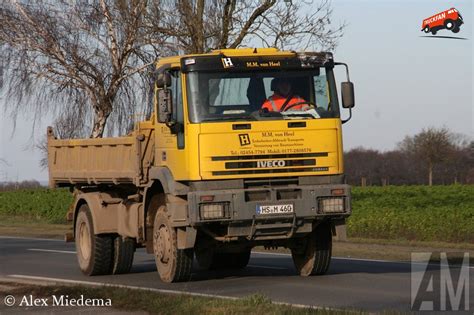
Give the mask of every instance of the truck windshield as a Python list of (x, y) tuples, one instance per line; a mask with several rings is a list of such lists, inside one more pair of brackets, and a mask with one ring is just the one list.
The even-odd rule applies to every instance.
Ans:
[(329, 68), (319, 68), (309, 70), (250, 72), (190, 72), (187, 76), (187, 93), (190, 122), (197, 123), (208, 121), (294, 119), (310, 119), (333, 118), (339, 117), (339, 109), (333, 71)]

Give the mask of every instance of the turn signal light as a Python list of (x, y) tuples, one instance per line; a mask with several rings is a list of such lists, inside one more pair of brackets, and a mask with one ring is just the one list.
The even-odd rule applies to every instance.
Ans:
[(202, 195), (204, 196), (200, 196), (200, 201), (203, 202), (212, 202), (214, 200), (214, 196), (212, 195)]
[(345, 193), (344, 189), (332, 189), (331, 191), (331, 195), (336, 196), (344, 195)]

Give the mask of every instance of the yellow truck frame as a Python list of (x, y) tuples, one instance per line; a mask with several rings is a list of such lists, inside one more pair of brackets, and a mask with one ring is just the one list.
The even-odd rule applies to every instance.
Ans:
[[(163, 58), (156, 63), (155, 95), (152, 114), (144, 121), (139, 122), (128, 136), (94, 139), (56, 139), (52, 128), (48, 126), (48, 154), (50, 187), (70, 187), (76, 197), (68, 215), (75, 231), (68, 236), (75, 241), (79, 266), (85, 275), (114, 274), (130, 272), (135, 249), (142, 247), (154, 255), (160, 279), (166, 282), (185, 281), (190, 277), (194, 255), (202, 268), (213, 269), (221, 268), (238, 269), (247, 266), (253, 246), (286, 247), (291, 250), (297, 272), (301, 275), (324, 274), (330, 265), (333, 234), (351, 213), (350, 187), (344, 183), (342, 136), (341, 118), (333, 68), (340, 64), (346, 67), (348, 80), (341, 85), (342, 107), (350, 110), (354, 105), (354, 89), (345, 63), (334, 63), (332, 53), (299, 53), (268, 48), (253, 49), (224, 49), (205, 54)], [(310, 110), (271, 112), (261, 109), (261, 101), (269, 96), (275, 78), (292, 80), (295, 90), (304, 97)]]

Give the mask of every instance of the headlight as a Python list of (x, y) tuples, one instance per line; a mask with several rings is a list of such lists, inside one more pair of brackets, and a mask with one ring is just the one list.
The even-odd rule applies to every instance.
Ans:
[(319, 199), (319, 211), (323, 213), (343, 213), (345, 209), (345, 205), (344, 198), (342, 197), (337, 197), (333, 198), (323, 198)]
[(205, 204), (200, 204), (200, 215), (201, 219), (206, 220), (225, 218), (227, 215), (226, 216), (227, 210), (227, 203), (203, 203)]

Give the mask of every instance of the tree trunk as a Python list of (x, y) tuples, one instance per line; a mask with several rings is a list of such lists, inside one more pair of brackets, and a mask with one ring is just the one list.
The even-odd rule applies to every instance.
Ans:
[(428, 166), (429, 178), (428, 177), (429, 186), (432, 186), (433, 182), (433, 163), (430, 161)]
[(110, 111), (99, 110), (95, 112), (94, 123), (94, 124), (90, 138), (102, 138), (105, 129), (105, 125), (110, 114)]

